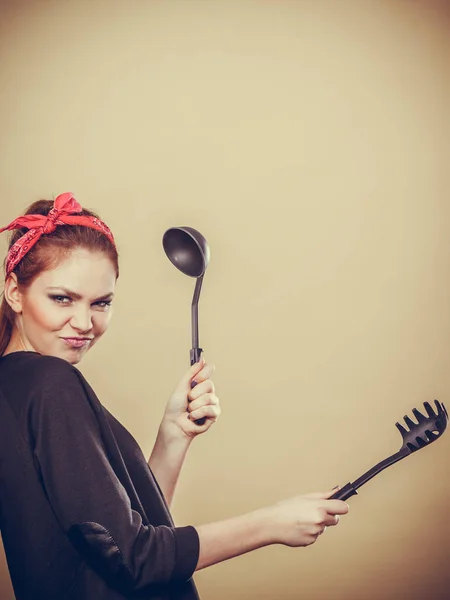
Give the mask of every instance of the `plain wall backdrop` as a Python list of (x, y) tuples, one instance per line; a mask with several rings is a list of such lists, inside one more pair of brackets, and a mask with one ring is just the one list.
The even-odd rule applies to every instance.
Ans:
[[(450, 228), (450, 17), (449, 2), (430, 0), (4, 0), (0, 1), (0, 223), (5, 226), (35, 200), (71, 190), (83, 205), (99, 212), (115, 233), (121, 255), (121, 271), (112, 324), (105, 338), (79, 366), (103, 402), (130, 430), (149, 455), (167, 397), (189, 364), (190, 304), (195, 282), (179, 273), (165, 257), (160, 240), (167, 227), (187, 224), (200, 230), (210, 242), (211, 258), (200, 301), (200, 338), (207, 360), (216, 363), (215, 383), (224, 413), (214, 429), (192, 445), (175, 500), (174, 515), (178, 524), (196, 524), (222, 519), (296, 494), (344, 485), (399, 448), (402, 441), (393, 423), (434, 397), (450, 405)], [(450, 519), (450, 437), (448, 433), (440, 441), (385, 471), (349, 500), (351, 512), (308, 549), (273, 546), (201, 571), (195, 578), (204, 600), (396, 600), (400, 598), (439, 600), (449, 598)], [(1, 599), (12, 599), (6, 561), (2, 561)], [(3, 256), (8, 237), (0, 238)]]

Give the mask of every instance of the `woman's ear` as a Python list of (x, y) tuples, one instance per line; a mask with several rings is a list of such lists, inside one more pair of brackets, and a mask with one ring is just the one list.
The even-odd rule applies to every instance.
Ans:
[(16, 275), (12, 272), (5, 282), (4, 291), (4, 296), (6, 301), (13, 311), (19, 315), (22, 311), (22, 306), (23, 298), (22, 294), (19, 289)]

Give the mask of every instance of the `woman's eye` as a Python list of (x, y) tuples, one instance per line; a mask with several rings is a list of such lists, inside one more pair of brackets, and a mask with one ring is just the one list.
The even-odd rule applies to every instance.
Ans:
[(53, 300), (57, 303), (63, 304), (67, 304), (70, 303), (71, 299), (67, 296), (59, 295), (52, 295), (51, 298)]
[(110, 306), (111, 305), (111, 301), (99, 301), (95, 303), (95, 305), (101, 308), (105, 308)]

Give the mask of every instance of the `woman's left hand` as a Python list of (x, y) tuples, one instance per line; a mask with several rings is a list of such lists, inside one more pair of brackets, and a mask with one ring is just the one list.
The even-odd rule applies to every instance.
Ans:
[[(205, 362), (202, 356), (199, 362), (192, 365), (182, 378), (180, 382), (172, 394), (166, 407), (163, 423), (173, 431), (178, 431), (191, 438), (206, 432), (220, 416), (221, 410), (218, 398), (215, 394), (215, 387), (211, 379), (215, 366)], [(200, 425), (194, 421), (205, 418), (205, 422)]]

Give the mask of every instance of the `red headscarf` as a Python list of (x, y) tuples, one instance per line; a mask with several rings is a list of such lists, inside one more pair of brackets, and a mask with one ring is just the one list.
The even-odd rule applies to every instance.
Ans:
[(98, 230), (106, 236), (115, 247), (115, 243), (113, 235), (109, 228), (98, 218), (86, 215), (79, 215), (83, 210), (81, 206), (75, 199), (72, 193), (65, 193), (60, 195), (55, 199), (53, 207), (47, 215), (40, 215), (30, 214), (21, 216), (17, 218), (8, 225), (0, 229), (0, 233), (6, 230), (11, 230), (25, 227), (30, 230), (20, 238), (9, 250), (6, 261), (6, 277), (10, 274), (25, 255), (37, 242), (43, 234), (50, 234), (55, 230), (58, 225), (81, 225)]

